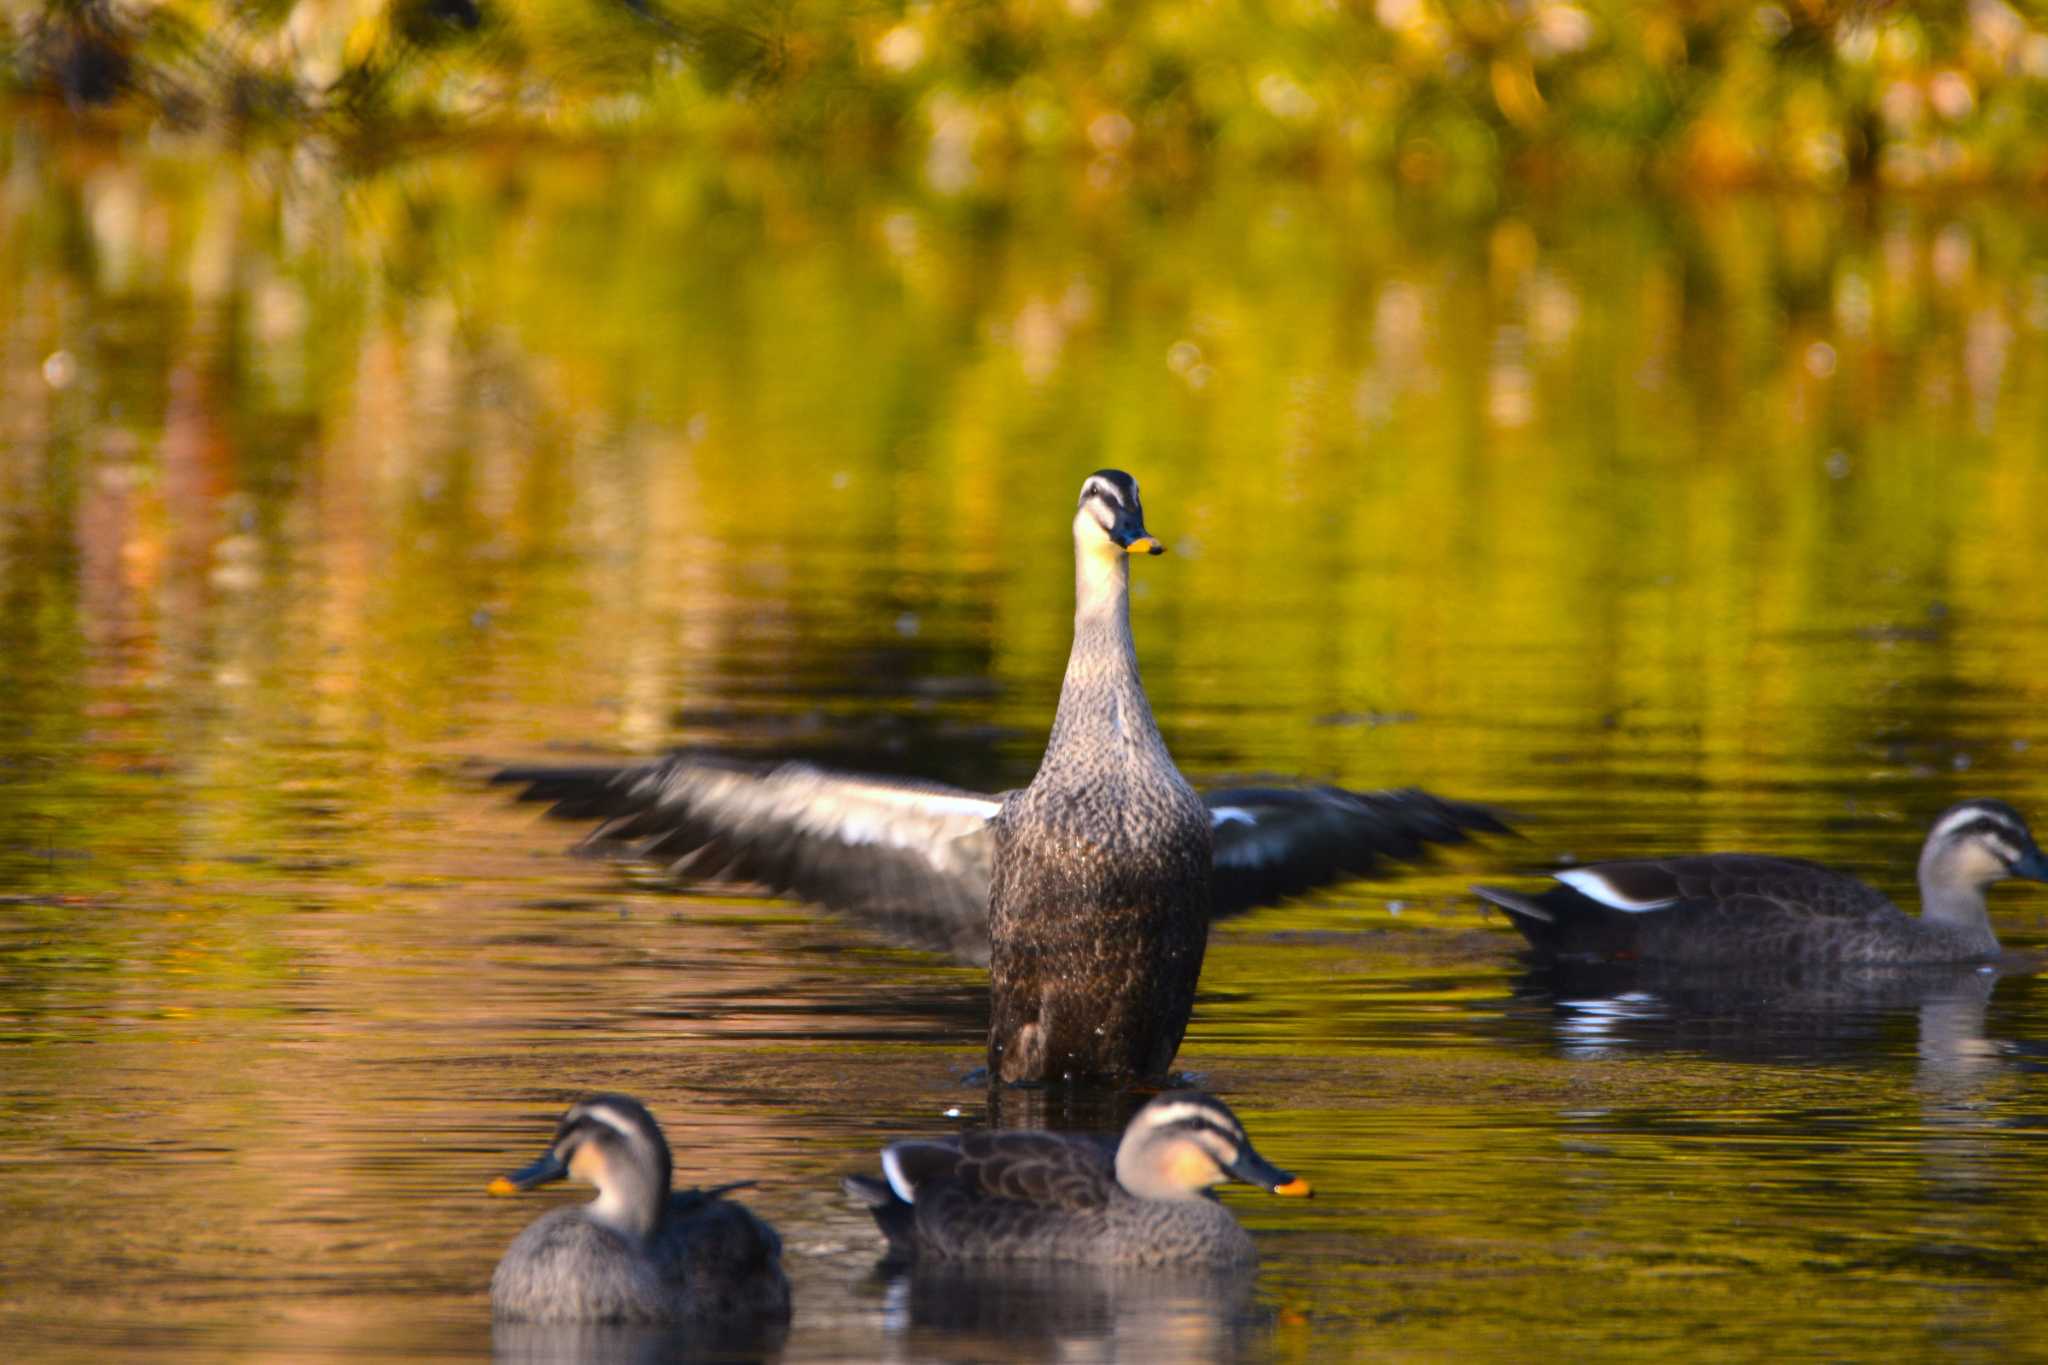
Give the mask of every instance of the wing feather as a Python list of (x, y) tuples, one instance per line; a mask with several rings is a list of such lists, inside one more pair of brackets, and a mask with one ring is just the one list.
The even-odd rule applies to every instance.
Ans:
[(553, 818), (603, 821), (581, 844), (583, 851), (661, 863), (676, 877), (716, 883), (754, 885), (864, 919), (899, 941), (984, 965), (988, 959), (987, 903), (992, 842), (986, 824), (1000, 806), (994, 798), (937, 783), (831, 772), (798, 761), (767, 765), (702, 755), (678, 754), (648, 764), (613, 768), (511, 768), (493, 781), (524, 786), (520, 800), (548, 802)]
[[(897, 941), (985, 965), (989, 955), (987, 910), (993, 841), (987, 822), (1001, 809), (998, 798), (923, 780), (833, 772), (801, 762), (766, 764), (683, 752), (648, 764), (619, 767), (507, 768), (493, 781), (522, 785), (521, 800), (548, 803), (553, 818), (601, 821), (580, 847), (587, 852), (652, 861), (682, 879), (758, 886), (866, 920)], [(1213, 915), (1224, 917), (1337, 882), (1375, 874), (1386, 859), (1419, 860), (1431, 845), (1463, 843), (1476, 831), (1507, 832), (1497, 812), (1417, 790), (1354, 791), (1332, 786), (1289, 784), (1224, 788), (1207, 794), (1214, 842)]]
[(1484, 806), (1444, 798), (1416, 789), (1358, 791), (1321, 784), (1225, 788), (1203, 794), (1211, 810), (1214, 846), (1213, 915), (1219, 919), (1334, 883), (1377, 874), (1386, 859), (1416, 860), (1426, 856), (1429, 846), (1465, 843), (1474, 831), (1510, 832), (1498, 813)]

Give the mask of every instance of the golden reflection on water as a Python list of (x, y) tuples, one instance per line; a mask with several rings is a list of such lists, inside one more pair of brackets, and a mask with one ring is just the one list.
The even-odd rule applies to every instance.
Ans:
[[(1066, 512), (1086, 470), (1130, 467), (1174, 555), (1140, 567), (1135, 614), (1147, 680), (1175, 754), (1198, 776), (1267, 769), (1360, 784), (1411, 782), (1516, 808), (1529, 836), (1220, 929), (1183, 1065), (1230, 1097), (1271, 1159), (1316, 1180), (1313, 1206), (1228, 1197), (1267, 1240), (1252, 1311), (1170, 1323), (1198, 1353), (1286, 1356), (1666, 1349), (2039, 1351), (2041, 998), (2030, 977), (1849, 1013), (1562, 998), (1529, 981), (1462, 884), (1557, 858), (1738, 845), (1838, 860), (1907, 895), (1922, 821), (1961, 794), (1994, 794), (2048, 817), (2040, 745), (2047, 246), (2035, 218), (1992, 201), (1726, 199), (1622, 205), (1538, 199), (1474, 221), (1389, 193), (1225, 183), (1186, 203), (1038, 188), (975, 210), (781, 164), (482, 149), (348, 182), (281, 155), (201, 164), (14, 135), (0, 156), (0, 933), (0, 1109), (11, 1127), (0, 1325), (57, 1353), (145, 1346), (191, 1354), (474, 1353), (486, 1342), (489, 1264), (535, 1205), (480, 1196), (577, 1089), (634, 1090), (668, 1123), (686, 1179), (759, 1178), (799, 1280), (792, 1358), (939, 1355), (980, 1339), (869, 1278), (874, 1237), (832, 1190), (886, 1139), (977, 1118), (981, 981), (783, 906), (704, 903), (559, 856), (570, 837), (476, 789), (480, 760), (704, 742), (806, 752), (998, 788), (1030, 774), (1068, 646)], [(1115, 1301), (1074, 1336), (1155, 1335), (1172, 1302)], [(1993, 901), (2008, 943), (2040, 946), (2048, 901), (2022, 885)]]

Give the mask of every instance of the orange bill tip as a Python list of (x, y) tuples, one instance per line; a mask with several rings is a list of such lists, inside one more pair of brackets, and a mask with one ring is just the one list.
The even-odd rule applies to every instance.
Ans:
[(1300, 1177), (1296, 1177), (1288, 1182), (1274, 1187), (1272, 1192), (1277, 1195), (1295, 1197), (1308, 1197), (1313, 1195), (1312, 1187), (1308, 1181)]
[(1160, 554), (1165, 552), (1165, 545), (1155, 537), (1147, 535), (1135, 538), (1125, 547), (1128, 554)]
[(519, 1186), (504, 1176), (500, 1176), (493, 1179), (487, 1187), (487, 1193), (496, 1196), (507, 1196), (516, 1194), (520, 1192)]

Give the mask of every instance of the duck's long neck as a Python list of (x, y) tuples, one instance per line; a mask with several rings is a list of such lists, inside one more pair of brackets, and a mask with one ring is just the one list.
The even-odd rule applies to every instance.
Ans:
[(1986, 887), (1956, 864), (1960, 856), (1954, 848), (1938, 847), (1931, 839), (1921, 856), (1918, 871), (1922, 919), (1929, 923), (1943, 926), (1981, 940), (1991, 949), (1996, 948), (1996, 938), (1989, 919), (1985, 893)]
[(1077, 549), (1076, 598), (1073, 643), (1047, 752), (1048, 761), (1069, 745), (1165, 753), (1165, 748), (1151, 713), (1140, 678), (1129, 619), (1129, 566), (1127, 556), (1085, 544)]

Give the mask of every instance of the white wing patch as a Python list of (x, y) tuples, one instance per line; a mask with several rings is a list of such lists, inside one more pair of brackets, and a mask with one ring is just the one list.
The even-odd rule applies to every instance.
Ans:
[(886, 1180), (897, 1197), (906, 1203), (915, 1203), (915, 1189), (902, 1170), (898, 1148), (892, 1145), (883, 1149), (881, 1160)]
[(1219, 806), (1211, 809), (1212, 828), (1218, 828), (1231, 823), (1239, 823), (1249, 826), (1257, 826), (1256, 818), (1246, 809), (1234, 806)]
[(1627, 896), (1611, 884), (1597, 869), (1586, 868), (1555, 873), (1555, 878), (1595, 901), (1614, 910), (1632, 913), (1645, 913), (1669, 908), (1679, 902), (1676, 896), (1645, 901)]

